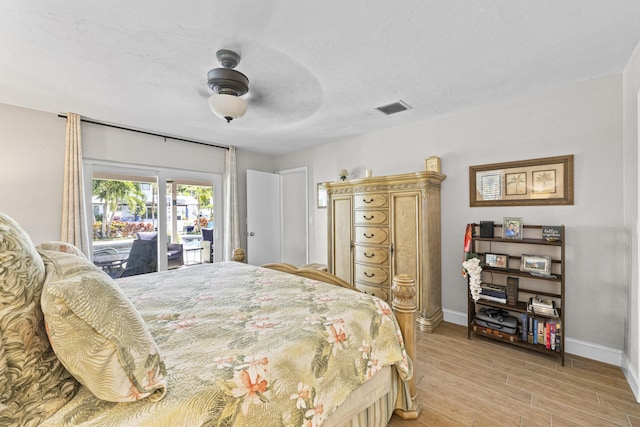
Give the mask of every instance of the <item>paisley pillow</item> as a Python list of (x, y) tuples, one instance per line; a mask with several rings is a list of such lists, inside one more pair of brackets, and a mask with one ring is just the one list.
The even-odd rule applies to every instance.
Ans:
[(138, 312), (111, 278), (84, 257), (64, 252), (39, 249), (40, 253), (45, 262), (47, 273), (41, 301), (50, 341), (57, 356), (78, 381), (88, 388), (97, 398), (113, 402), (126, 402), (139, 400), (148, 397), (152, 400), (160, 400), (166, 392), (166, 370), (154, 340)]
[(10, 216), (0, 213), (0, 426), (28, 426), (37, 425), (50, 416), (74, 396), (79, 384), (63, 366), (52, 350), (45, 331), (43, 315), (40, 306), (40, 298), (45, 275), (44, 264), (25, 231)]

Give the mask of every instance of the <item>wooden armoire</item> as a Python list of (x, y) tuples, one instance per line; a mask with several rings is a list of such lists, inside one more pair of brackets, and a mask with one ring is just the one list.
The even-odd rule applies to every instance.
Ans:
[(442, 322), (441, 295), (441, 238), (440, 215), (440, 186), (446, 176), (438, 172), (421, 172), (324, 183), (328, 194), (328, 270), (366, 293), (372, 294), (391, 303), (391, 292), (392, 278), (399, 274), (408, 274), (416, 279), (418, 308), (418, 325), (425, 331), (431, 332)]

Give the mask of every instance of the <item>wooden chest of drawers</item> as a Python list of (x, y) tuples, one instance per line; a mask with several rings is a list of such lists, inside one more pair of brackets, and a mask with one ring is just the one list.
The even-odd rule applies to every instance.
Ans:
[(354, 285), (362, 291), (390, 302), (392, 279), (399, 274), (406, 274), (416, 279), (419, 316), (418, 323), (424, 330), (431, 331), (442, 321), (440, 271), (440, 184), (446, 177), (438, 172), (426, 172), (366, 178), (339, 182), (325, 183), (329, 199), (328, 207), (329, 271)]
[(391, 285), (389, 252), (390, 248), (390, 239), (388, 222), (389, 216), (389, 195), (385, 193), (355, 193), (354, 198), (355, 261), (354, 272), (355, 286), (364, 292), (375, 295), (388, 301), (390, 294), (389, 290)]

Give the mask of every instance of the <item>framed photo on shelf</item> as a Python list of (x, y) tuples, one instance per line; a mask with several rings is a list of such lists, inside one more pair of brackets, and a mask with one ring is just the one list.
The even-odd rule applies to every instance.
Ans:
[(522, 239), (523, 235), (522, 230), (522, 217), (504, 217), (503, 220), (502, 234), (502, 238), (507, 239)]
[(560, 156), (472, 166), (469, 167), (470, 207), (492, 206), (552, 205), (574, 205), (573, 155)]
[(508, 269), (508, 262), (509, 258), (507, 254), (503, 254), (485, 253), (485, 262), (486, 266), (495, 268), (504, 269)]
[(535, 275), (547, 276), (551, 276), (551, 263), (552, 265), (551, 257), (547, 256), (533, 255), (522, 254), (521, 263), (521, 271), (528, 272)]

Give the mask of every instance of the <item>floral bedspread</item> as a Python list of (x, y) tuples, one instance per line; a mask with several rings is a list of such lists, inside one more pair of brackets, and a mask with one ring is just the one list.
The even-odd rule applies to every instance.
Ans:
[(74, 398), (43, 425), (140, 426), (319, 426), (348, 395), (384, 366), (395, 365), (402, 379), (411, 375), (411, 363), (407, 357), (397, 323), (386, 303), (366, 294), (268, 269), (236, 263), (217, 263), (121, 279), (117, 282), (146, 321), (164, 359), (168, 372), (168, 388), (166, 396), (159, 402), (112, 403), (98, 400), (83, 386)]

